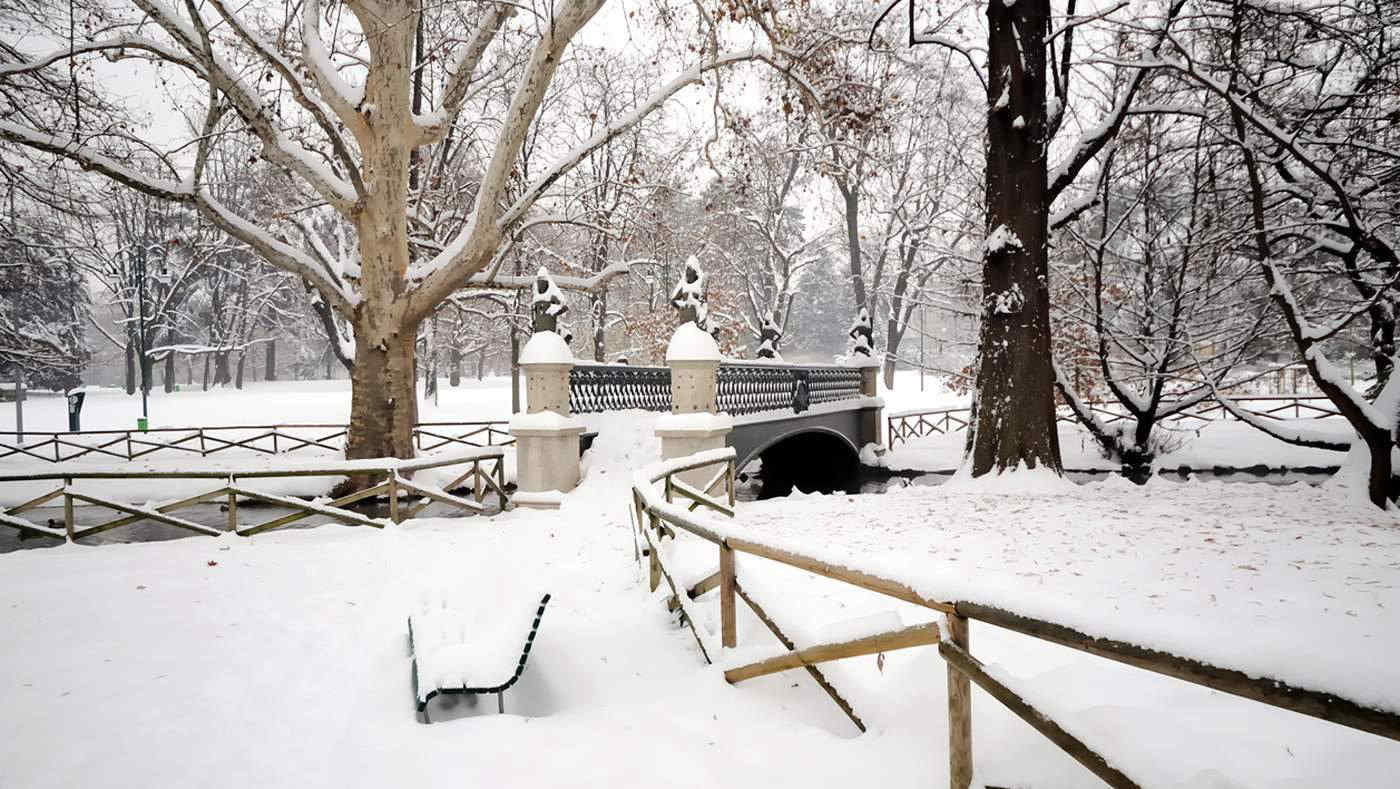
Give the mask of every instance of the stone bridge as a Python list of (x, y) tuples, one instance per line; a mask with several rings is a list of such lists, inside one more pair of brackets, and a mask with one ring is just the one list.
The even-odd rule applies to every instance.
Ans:
[[(875, 365), (798, 365), (760, 361), (719, 361), (696, 370), (686, 368), (686, 360), (673, 360), (670, 366), (640, 366), (579, 363), (569, 374), (569, 403), (572, 413), (594, 413), (612, 410), (637, 409), (676, 414), (669, 426), (658, 425), (664, 443), (672, 431), (722, 432), (728, 418), (722, 444), (735, 448), (741, 470), (756, 460), (761, 462), (765, 492), (787, 493), (795, 482), (804, 490), (851, 490), (857, 477), (861, 447), (880, 443), (881, 403), (875, 396)], [(716, 441), (695, 440), (688, 443), (676, 437), (668, 457), (719, 445)], [(673, 396), (673, 370), (677, 368), (681, 391)], [(712, 414), (718, 417), (707, 425), (694, 415)], [(709, 378), (713, 377), (713, 406), (708, 402)]]

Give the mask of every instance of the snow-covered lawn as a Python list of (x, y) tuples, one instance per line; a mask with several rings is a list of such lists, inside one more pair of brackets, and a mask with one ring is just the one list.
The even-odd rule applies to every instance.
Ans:
[[(515, 511), (491, 518), (413, 521), (383, 532), (332, 525), (263, 535), (92, 547), (64, 546), (0, 554), (0, 710), (0, 786), (775, 786), (940, 786), (947, 780), (945, 666), (930, 646), (823, 666), (870, 728), (862, 736), (800, 670), (728, 686), (647, 587), (634, 558), (625, 505), (632, 472), (659, 456), (648, 418), (632, 413), (591, 418), (600, 435), (583, 484), (557, 513)], [(734, 525), (773, 540), (909, 578), (937, 596), (1010, 604), (1027, 613), (1400, 707), (1400, 674), (1392, 660), (1400, 625), (1400, 531), (1390, 517), (1339, 505), (1324, 489), (1207, 483), (1131, 485), (1117, 479), (1056, 492), (1009, 494), (949, 487), (872, 496), (802, 496), (741, 506)], [(1399, 744), (974, 624), (971, 651), (1037, 694), (1035, 701), (1150, 786), (1383, 786), (1400, 768)], [(498, 717), (492, 700), (435, 712), (433, 726), (414, 722), (404, 618), (426, 601), (503, 599), (517, 586), (553, 592), (529, 666)], [(739, 580), (799, 642), (810, 643), (874, 615), (916, 623), (931, 613), (762, 560), (740, 557)], [(974, 737), (978, 779), (997, 786), (1095, 787), (1095, 779), (982, 693), (974, 690)], [(741, 606), (740, 650), (773, 649), (778, 642)], [(714, 570), (713, 547), (685, 547), (692, 576)], [(700, 599), (702, 627), (718, 628), (712, 593)]]

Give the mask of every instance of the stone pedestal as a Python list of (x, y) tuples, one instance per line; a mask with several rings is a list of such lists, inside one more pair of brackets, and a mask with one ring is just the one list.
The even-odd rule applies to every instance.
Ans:
[(585, 426), (570, 416), (569, 399), (569, 375), (574, 365), (573, 357), (563, 339), (553, 332), (536, 332), (522, 351), (519, 362), (526, 376), (527, 411), (512, 418), (509, 431), (516, 440), (517, 484), (516, 505), (525, 507), (557, 508), (563, 495), (576, 487), (580, 478), (579, 453), (579, 436)]
[[(881, 371), (881, 361), (870, 357), (856, 357), (850, 362), (851, 366), (859, 367), (861, 375), (861, 395), (870, 398), (878, 397), (878, 378)], [(884, 423), (882, 406), (877, 408), (862, 410), (861, 415), (863, 422), (861, 426), (862, 435), (874, 438), (874, 442), (883, 446), (884, 442), (881, 437)]]
[[(662, 459), (671, 459), (725, 446), (733, 425), (731, 417), (717, 413), (717, 371), (722, 357), (712, 337), (698, 328), (693, 322), (685, 322), (675, 331), (668, 346), (666, 361), (671, 373), (672, 413), (658, 418), (654, 432), (662, 440)], [(715, 468), (685, 471), (678, 477), (699, 490), (715, 474)]]

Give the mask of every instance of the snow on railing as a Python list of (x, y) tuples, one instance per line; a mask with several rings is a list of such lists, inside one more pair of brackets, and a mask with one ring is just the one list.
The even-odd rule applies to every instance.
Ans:
[[(918, 437), (961, 431), (967, 428), (970, 420), (970, 409), (967, 405), (929, 409), (912, 409), (886, 413), (889, 446)], [(1341, 415), (1326, 396), (1270, 395), (1246, 395), (1232, 399), (1237, 403), (1258, 403), (1258, 407), (1248, 409), (1254, 416), (1274, 420), (1311, 418), (1320, 419)], [(1162, 416), (1159, 421), (1165, 423), (1229, 421), (1239, 418), (1217, 401), (1202, 401), (1198, 406)], [(1086, 401), (1089, 410), (1109, 423), (1130, 419), (1131, 415), (1118, 404), (1102, 401)], [(1076, 422), (1076, 417), (1062, 405), (1057, 412), (1057, 422)], [(1158, 411), (1171, 411), (1172, 404), (1163, 402)]]
[[(497, 494), (502, 511), (510, 505), (505, 485), (504, 450), (499, 447), (482, 447), (469, 452), (446, 453), (412, 459), (382, 458), (218, 467), (207, 463), (197, 470), (179, 471), (136, 470), (124, 465), (104, 468), (85, 466), (38, 472), (0, 474), (0, 485), (56, 481), (60, 486), (0, 512), (0, 524), (27, 534), (45, 535), (70, 542), (142, 521), (151, 521), (214, 537), (229, 532), (245, 537), (278, 528), (317, 514), (345, 523), (377, 527), (414, 517), (434, 501), (470, 514), (485, 513), (484, 501), (488, 491)], [(217, 487), (167, 501), (134, 503), (74, 486), (83, 480), (157, 480), (169, 486), (184, 480), (219, 480)], [(247, 480), (287, 479), (296, 477), (341, 477), (383, 480), (330, 500), (290, 496), (247, 488)], [(291, 513), (240, 528), (238, 521), (240, 498), (292, 509)], [(226, 508), (225, 530), (170, 514), (178, 510), (221, 500)], [(62, 529), (25, 519), (19, 515), (61, 497), (63, 501)], [(77, 524), (74, 501), (123, 513), (120, 517), (95, 524)], [(387, 502), (387, 520), (347, 509), (350, 504), (383, 496)], [(445, 484), (434, 485), (413, 474), (447, 467), (470, 466)], [(459, 496), (450, 491), (470, 491)]]
[[(305, 450), (343, 451), (348, 426), (334, 423), (149, 428), (145, 430), (92, 430), (67, 432), (23, 431), (0, 431), (0, 458), (31, 459), (53, 463), (61, 463), (85, 456), (134, 460), (157, 452), (194, 454), (203, 457), (229, 450), (241, 450), (254, 454), (279, 455)], [(423, 422), (413, 426), (414, 447), (420, 451), (431, 451), (447, 445), (474, 447), (504, 446), (514, 443), (506, 421), (475, 421), (471, 422)]]
[[(975, 620), (1159, 674), (1395, 740), (1400, 740), (1400, 713), (1369, 706), (1332, 693), (1312, 689), (1124, 641), (1094, 636), (1061, 624), (970, 601), (929, 600), (906, 582), (769, 543), (749, 530), (709, 517), (697, 518), (692, 510), (705, 504), (732, 517), (733, 507), (695, 498), (688, 509), (673, 503), (678, 474), (724, 464), (732, 487), (734, 450), (721, 448), (667, 461), (636, 472), (631, 493), (637, 531), (646, 543), (651, 569), (651, 592), (664, 577), (672, 591), (667, 605), (681, 611), (708, 663), (720, 662), (729, 683), (796, 668), (805, 668), (862, 731), (866, 728), (849, 704), (818, 670), (816, 663), (935, 643), (948, 668), (950, 772), (953, 776), (972, 774), (972, 723), (971, 686), (973, 682), (1112, 787), (1140, 786), (1082, 739), (1061, 726), (1030, 700), (1044, 693), (1036, 687), (1017, 691), (1003, 673), (987, 667), (969, 652), (969, 622)], [(735, 571), (735, 552), (757, 556), (943, 613), (943, 622), (864, 632), (800, 649), (740, 584)], [(718, 546), (719, 570), (686, 589), (667, 565), (664, 537), (677, 540), (678, 530)], [(755, 661), (749, 655), (722, 651), (736, 648), (735, 599), (742, 599), (788, 649)], [(716, 587), (719, 591), (721, 645), (697, 623), (696, 599)]]

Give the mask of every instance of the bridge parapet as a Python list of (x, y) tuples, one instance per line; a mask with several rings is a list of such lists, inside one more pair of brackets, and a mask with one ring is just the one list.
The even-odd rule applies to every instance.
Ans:
[(583, 363), (573, 368), (569, 378), (569, 403), (573, 413), (595, 413), (613, 410), (635, 409), (660, 412), (671, 412), (671, 371), (668, 367), (592, 364)]
[(862, 370), (855, 368), (831, 365), (817, 366), (742, 362), (724, 362), (717, 371), (718, 409), (736, 416), (766, 411), (787, 410), (800, 413), (817, 404), (862, 397)]

